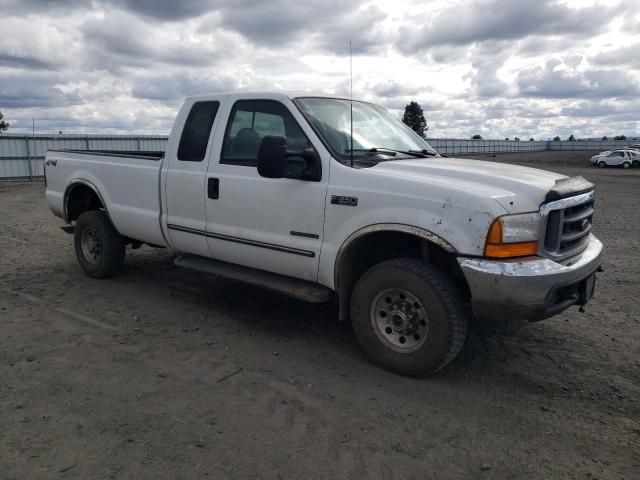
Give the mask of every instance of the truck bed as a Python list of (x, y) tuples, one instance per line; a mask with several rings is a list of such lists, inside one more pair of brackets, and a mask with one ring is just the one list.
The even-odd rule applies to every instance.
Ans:
[(160, 174), (165, 152), (155, 151), (71, 150), (49, 150), (46, 155), (45, 166), (48, 185), (47, 192), (47, 200), (54, 214), (63, 217), (65, 197), (77, 183), (89, 186), (95, 191), (99, 192), (115, 227), (124, 236), (147, 243), (158, 245), (166, 244), (160, 224), (161, 203), (160, 198)]

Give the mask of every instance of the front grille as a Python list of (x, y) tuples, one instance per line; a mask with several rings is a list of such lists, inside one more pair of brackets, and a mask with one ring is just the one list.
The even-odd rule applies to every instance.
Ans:
[(586, 248), (590, 231), (592, 227), (592, 219), (594, 211), (594, 199), (593, 192), (590, 193), (553, 202), (544, 206), (542, 211), (546, 213), (546, 226), (544, 238), (544, 248), (546, 255), (554, 259), (563, 259), (579, 253)]

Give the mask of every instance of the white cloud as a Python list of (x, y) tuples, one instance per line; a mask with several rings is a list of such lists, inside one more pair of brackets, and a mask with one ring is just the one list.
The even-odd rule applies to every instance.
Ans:
[(349, 95), (348, 42), (353, 41), (354, 96), (386, 106), (399, 117), (408, 101), (415, 100), (422, 104), (433, 137), (462, 136), (541, 138), (572, 133), (582, 136), (640, 133), (637, 29), (640, 19), (631, 0), (566, 1), (446, 0), (359, 0), (348, 3), (337, 0), (237, 0), (155, 0), (6, 0), (3, 5), (3, 34), (0, 40), (0, 107), (15, 131), (30, 130), (32, 116), (43, 131), (93, 131), (167, 133), (183, 96), (210, 91), (284, 89)]

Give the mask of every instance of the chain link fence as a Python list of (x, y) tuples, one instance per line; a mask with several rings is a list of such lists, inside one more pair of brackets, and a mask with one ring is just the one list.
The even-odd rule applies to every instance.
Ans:
[[(164, 151), (166, 147), (167, 137), (163, 136), (83, 135), (48, 135), (0, 134), (0, 180), (25, 180), (42, 178), (44, 171), (44, 159), (48, 149), (96, 150), (145, 151)], [(523, 141), (429, 138), (428, 141), (438, 152), (449, 155), (483, 154), (544, 151), (549, 150), (593, 150), (602, 151), (626, 146), (630, 142), (624, 141)]]
[(547, 150), (547, 141), (518, 141), (496, 140), (480, 140), (458, 139), (446, 139), (430, 138), (426, 140), (440, 153), (448, 155), (485, 154), (516, 152), (530, 152)]
[(164, 151), (166, 147), (167, 137), (163, 136), (78, 135), (34, 135), (0, 134), (0, 180), (25, 180), (42, 178), (44, 174), (44, 159), (48, 149), (94, 150), (145, 151)]
[(491, 140), (447, 139), (429, 138), (426, 140), (440, 153), (450, 155), (483, 154), (525, 152), (529, 152), (553, 150), (567, 150), (602, 151), (625, 147), (634, 141), (527, 141)]

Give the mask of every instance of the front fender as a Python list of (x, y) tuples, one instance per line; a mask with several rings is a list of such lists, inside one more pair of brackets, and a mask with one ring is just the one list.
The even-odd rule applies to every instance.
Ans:
[(504, 210), (496, 202), (494, 211), (487, 210), (481, 214), (454, 201), (446, 200), (439, 207), (437, 212), (406, 206), (372, 208), (353, 211), (361, 207), (335, 206), (331, 207), (336, 213), (328, 213), (325, 222), (325, 234), (322, 246), (318, 278), (318, 282), (332, 289), (336, 287), (336, 267), (339, 263), (341, 256), (351, 242), (364, 235), (374, 232), (385, 231), (396, 231), (411, 234), (425, 239), (450, 252), (473, 255), (483, 250), (486, 234), (491, 223), (499, 214), (504, 214)]
[(425, 229), (409, 225), (397, 223), (380, 223), (367, 226), (360, 229), (349, 236), (341, 245), (335, 258), (333, 273), (333, 286), (337, 288), (338, 282), (338, 267), (344, 255), (348, 250), (352, 243), (362, 237), (375, 232), (402, 232), (422, 238), (441, 247), (446, 251), (452, 253), (457, 252), (451, 244), (441, 237)]

